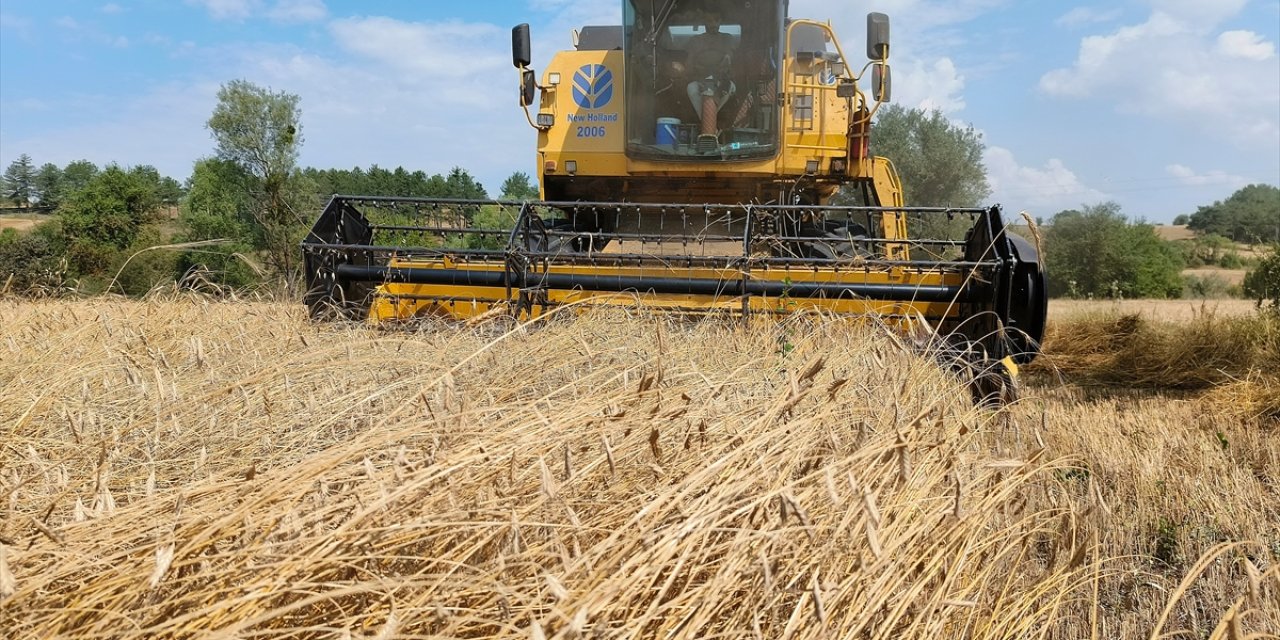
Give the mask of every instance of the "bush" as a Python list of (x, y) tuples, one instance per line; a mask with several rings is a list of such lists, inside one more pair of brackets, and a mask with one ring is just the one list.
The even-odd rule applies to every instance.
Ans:
[(1258, 306), (1280, 311), (1280, 244), (1272, 248), (1271, 255), (1261, 260), (1256, 268), (1247, 274), (1242, 287), (1245, 295), (1257, 302)]
[(111, 292), (119, 292), (135, 296), (143, 295), (160, 285), (173, 282), (179, 257), (173, 251), (165, 249), (149, 250), (150, 248), (166, 244), (155, 227), (149, 227), (141, 232), (130, 247), (118, 253), (112, 271), (113, 280), (107, 281)]
[(1234, 255), (1237, 262), (1240, 257), (1236, 254), (1234, 243), (1227, 238), (1213, 234), (1208, 234), (1189, 240), (1182, 240), (1177, 243), (1181, 251), (1187, 267), (1217, 266), (1229, 256)]
[(1175, 245), (1159, 238), (1153, 226), (1139, 222), (1132, 222), (1122, 215), (1118, 203), (1106, 203), (1057, 214), (1046, 232), (1046, 253), (1051, 295), (1109, 298), (1179, 298), (1184, 286), (1181, 276), (1183, 256)]
[(1193, 275), (1184, 277), (1184, 298), (1210, 299), (1230, 297), (1230, 287), (1224, 279), (1215, 275), (1200, 276)]
[(8, 291), (18, 293), (29, 293), (37, 290), (60, 287), (63, 283), (65, 267), (48, 238), (44, 234), (36, 233), (19, 234), (15, 229), (6, 229), (0, 232), (0, 291)]

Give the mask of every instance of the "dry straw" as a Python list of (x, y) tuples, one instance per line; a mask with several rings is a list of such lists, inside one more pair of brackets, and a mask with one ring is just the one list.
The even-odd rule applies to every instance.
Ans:
[[(564, 317), (535, 325), (423, 326), (390, 332), (355, 326), (309, 324), (297, 307), (156, 297), (142, 302), (22, 302), (0, 309), (0, 471), (5, 508), (0, 525), (0, 624), (11, 637), (217, 637), (808, 638), (1019, 638), (1138, 637), (1181, 629), (1249, 634), (1277, 628), (1280, 449), (1252, 423), (1193, 424), (1204, 408), (1145, 400), (1085, 401), (1068, 390), (1041, 389), (1001, 414), (975, 410), (963, 388), (925, 357), (906, 353), (872, 329), (822, 317), (755, 324), (655, 318), (641, 312)], [(1245, 542), (1204, 556), (1220, 539)]]

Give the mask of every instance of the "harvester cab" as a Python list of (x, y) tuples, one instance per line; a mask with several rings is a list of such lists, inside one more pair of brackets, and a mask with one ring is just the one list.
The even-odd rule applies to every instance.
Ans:
[[(782, 314), (811, 311), (862, 316), (927, 334), (969, 366), (1002, 361), (1001, 374), (1035, 358), (1044, 327), (1047, 301), (1044, 272), (1035, 246), (1008, 231), (1000, 208), (908, 208), (892, 162), (869, 153), (873, 117), (891, 95), (889, 18), (876, 12), (867, 16), (867, 62), (849, 59), (829, 23), (789, 18), (787, 0), (622, 0), (622, 25), (584, 28), (574, 34), (574, 48), (555, 54), (540, 74), (532, 69), (530, 26), (513, 29), (513, 62), (519, 73), (518, 103), (537, 132), (538, 201), (520, 202), (333, 196), (303, 244), (312, 314), (343, 315), (379, 323), (432, 315), (462, 319), (503, 312), (530, 319), (566, 306), (636, 305), (685, 313)], [(964, 239), (918, 237), (909, 233), (908, 220), (959, 217), (972, 223)]]

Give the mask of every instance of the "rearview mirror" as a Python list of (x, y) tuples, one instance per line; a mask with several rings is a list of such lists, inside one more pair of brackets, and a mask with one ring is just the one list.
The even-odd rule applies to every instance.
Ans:
[(513, 27), (512, 37), (513, 65), (518, 68), (523, 68), (528, 67), (531, 63), (531, 46), (530, 25), (526, 23)]
[(890, 19), (885, 13), (868, 13), (867, 22), (867, 50), (869, 59), (875, 61), (883, 61), (888, 60), (890, 44)]
[(872, 89), (873, 97), (878, 102), (882, 102), (887, 103), (891, 101), (891, 67), (887, 64), (882, 63), (873, 66)]
[(534, 71), (526, 69), (521, 73), (520, 106), (526, 107), (534, 103), (536, 92), (536, 80)]

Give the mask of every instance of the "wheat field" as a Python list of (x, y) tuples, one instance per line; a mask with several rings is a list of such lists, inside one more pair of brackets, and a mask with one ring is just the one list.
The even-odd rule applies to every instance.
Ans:
[(661, 318), (638, 311), (558, 317), (530, 325), (420, 326), (394, 331), (308, 321), (300, 305), (159, 296), (143, 301), (4, 301), (0, 314), (0, 635), (15, 638), (1057, 638), (1272, 638), (1280, 626), (1280, 439), (1273, 419), (1245, 416), (1213, 396), (1097, 392), (1052, 379), (1030, 385), (1018, 403), (998, 412), (974, 408), (965, 389), (927, 357), (907, 351), (888, 331), (826, 318), (793, 318), (779, 324)]

